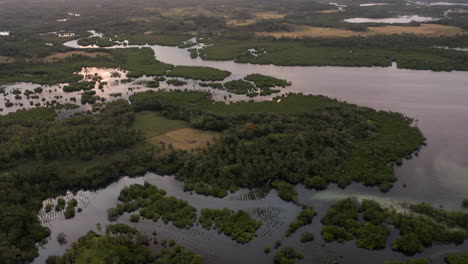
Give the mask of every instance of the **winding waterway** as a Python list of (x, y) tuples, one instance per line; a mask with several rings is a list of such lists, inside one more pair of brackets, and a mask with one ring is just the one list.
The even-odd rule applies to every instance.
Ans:
[[(302, 231), (283, 241), (283, 245), (293, 245), (305, 252), (306, 260), (311, 263), (332, 263), (343, 256), (339, 263), (379, 263), (391, 259), (404, 259), (403, 255), (390, 250), (368, 251), (356, 248), (353, 242), (343, 244), (331, 243), (321, 247), (320, 228), (320, 218), (328, 205), (335, 200), (345, 197), (372, 198), (396, 205), (401, 201), (418, 202), (428, 202), (435, 206), (460, 210), (461, 200), (468, 198), (468, 159), (466, 155), (468, 147), (468, 72), (438, 72), (375, 67), (350, 68), (342, 67), (286, 67), (270, 65), (239, 64), (232, 61), (204, 61), (199, 58), (191, 59), (186, 49), (154, 45), (132, 46), (126, 47), (148, 47), (154, 49), (157, 60), (176, 65), (203, 66), (213, 67), (233, 72), (228, 80), (241, 78), (250, 73), (260, 73), (286, 79), (292, 82), (292, 87), (285, 88), (287, 92), (298, 92), (324, 95), (351, 103), (383, 110), (397, 111), (415, 119), (415, 123), (427, 138), (428, 146), (422, 149), (419, 154), (396, 169), (398, 181), (390, 192), (383, 194), (374, 188), (353, 184), (343, 191), (334, 185), (326, 191), (314, 192), (298, 186), (301, 201), (315, 206), (319, 212), (318, 218), (304, 230), (313, 230), (316, 235), (316, 241), (310, 244), (298, 244), (298, 238)], [(182, 192), (182, 185), (171, 177), (161, 177), (150, 173), (143, 177), (134, 179), (124, 178), (101, 191), (83, 193), (83, 211), (72, 220), (63, 220), (63, 216), (44, 216), (44, 223), (52, 227), (51, 241), (40, 251), (40, 256), (34, 263), (42, 263), (49, 254), (63, 254), (66, 246), (59, 246), (55, 239), (58, 233), (65, 232), (70, 243), (95, 226), (96, 222), (107, 223), (106, 210), (116, 204), (119, 190), (128, 184), (149, 181), (168, 191), (169, 195), (174, 195), (188, 201), (199, 209), (204, 207), (219, 208), (248, 209), (255, 216), (261, 218), (258, 208), (265, 209), (268, 221), (255, 239), (247, 245), (238, 245), (225, 236), (196, 227), (190, 230), (180, 230), (169, 225), (142, 221), (137, 227), (150, 233), (155, 229), (164, 237), (173, 238), (183, 245), (204, 255), (208, 263), (252, 263), (271, 263), (272, 256), (264, 254), (262, 249), (282, 237), (289, 223), (299, 210), (295, 205), (281, 201), (274, 192), (262, 199), (247, 201), (241, 197), (245, 190), (223, 199), (210, 198)], [(452, 245), (438, 245), (426, 250), (423, 256), (431, 256), (440, 261), (444, 252), (468, 249), (466, 243), (458, 248)], [(128, 86), (116, 85), (109, 87), (109, 93), (119, 89), (127, 91)], [(219, 101), (227, 94), (222, 91), (211, 90)], [(195, 81), (181, 88), (199, 89)], [(254, 98), (254, 100), (270, 100), (271, 96)], [(75, 40), (66, 46), (79, 48)], [(128, 215), (124, 215), (118, 221), (128, 222)], [(241, 96), (234, 96), (230, 100), (246, 99)], [(19, 89), (28, 84), (16, 84)]]

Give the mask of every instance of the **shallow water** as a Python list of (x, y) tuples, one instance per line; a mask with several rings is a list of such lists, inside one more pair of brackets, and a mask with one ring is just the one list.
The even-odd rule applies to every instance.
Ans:
[(434, 21), (438, 20), (437, 18), (429, 17), (425, 17), (417, 15), (414, 15), (410, 16), (400, 16), (392, 18), (352, 18), (346, 19), (343, 21), (350, 23), (382, 23), (393, 24), (404, 23), (419, 22), (423, 22)]
[(462, 3), (446, 2), (435, 2), (427, 4), (429, 6), (468, 6), (468, 3)]
[(380, 6), (389, 5), (389, 3), (368, 3), (364, 4), (360, 4), (359, 6), (363, 7), (374, 6)]
[(438, 48), (451, 50), (460, 51), (468, 51), (468, 48), (460, 48), (462, 47), (454, 48), (446, 46), (434, 46), (434, 48)]
[[(378, 109), (396, 111), (416, 119), (415, 123), (427, 138), (428, 146), (422, 149), (417, 156), (396, 169), (398, 181), (390, 193), (382, 194), (377, 188), (365, 187), (356, 183), (343, 190), (332, 185), (327, 191), (317, 192), (307, 190), (302, 186), (297, 186), (301, 201), (314, 205), (320, 213), (313, 223), (282, 242), (303, 249), (310, 263), (325, 263), (336, 260), (341, 254), (345, 257), (343, 263), (356, 263), (363, 262), (381, 263), (385, 260), (405, 258), (392, 250), (372, 251), (357, 249), (352, 242), (342, 245), (332, 243), (323, 248), (319, 234), (321, 216), (331, 202), (345, 197), (372, 198), (397, 208), (400, 202), (428, 202), (436, 206), (441, 205), (449, 209), (460, 209), (461, 200), (468, 197), (468, 161), (466, 154), (468, 143), (468, 74), (464, 72), (442, 72), (403, 70), (392, 67), (367, 67), (357, 68), (335, 67), (286, 67), (270, 65), (241, 64), (230, 61), (204, 61), (199, 58), (191, 59), (187, 50), (173, 47), (143, 45), (130, 47), (148, 47), (154, 49), (157, 60), (177, 65), (202, 66), (214, 67), (232, 72), (228, 80), (241, 78), (250, 73), (262, 73), (292, 81), (292, 86), (284, 89), (283, 93), (290, 92), (301, 92), (307, 94), (319, 94)], [(35, 263), (42, 263), (48, 254), (63, 254), (66, 246), (59, 246), (55, 239), (58, 233), (65, 232), (70, 243), (95, 226), (96, 222), (107, 223), (106, 212), (107, 208), (115, 206), (119, 190), (126, 185), (147, 180), (166, 190), (172, 195), (185, 199), (198, 208), (207, 207), (216, 208), (227, 207), (235, 209), (246, 209), (254, 215), (256, 211), (248, 208), (263, 208), (269, 212), (269, 224), (265, 225), (257, 238), (247, 245), (239, 245), (222, 235), (196, 228), (186, 231), (161, 223), (155, 224), (143, 221), (138, 227), (151, 233), (155, 229), (164, 237), (173, 238), (183, 245), (204, 255), (209, 263), (238, 263), (243, 261), (249, 264), (253, 258), (259, 263), (271, 263), (272, 256), (263, 253), (263, 247), (281, 237), (289, 222), (300, 210), (292, 204), (284, 203), (272, 192), (264, 199), (252, 201), (239, 200), (231, 196), (224, 199), (209, 198), (182, 192), (181, 184), (170, 177), (161, 177), (148, 173), (144, 178), (129, 179), (125, 178), (96, 193), (84, 192), (83, 196), (84, 210), (73, 219), (64, 221), (62, 215), (43, 216), (47, 224), (53, 228), (51, 239)], [(119, 81), (125, 76), (114, 78), (110, 76), (114, 69), (103, 69), (87, 68), (88, 73), (101, 75), (109, 84), (102, 93), (96, 89), (99, 95), (106, 96), (115, 92), (122, 92), (125, 99), (133, 92), (149, 89), (135, 83), (149, 78), (144, 77), (131, 84), (123, 84)], [(424, 256), (431, 256), (441, 260), (442, 253), (454, 250), (468, 249), (466, 244), (462, 247), (442, 245), (426, 249)], [(313, 230), (317, 240), (311, 244), (298, 244), (298, 239), (303, 230)], [(202, 88), (214, 93), (214, 99), (223, 100), (227, 92)], [(201, 89), (194, 80), (176, 89)], [(38, 85), (21, 83), (7, 88), (31, 89)], [(234, 96), (227, 101), (244, 100), (246, 96)], [(270, 99), (275, 95), (253, 98), (258, 101)], [(52, 88), (51, 96), (62, 94), (59, 87), (56, 93)], [(78, 48), (75, 40), (65, 45)], [(128, 216), (124, 215), (119, 221), (128, 222)], [(161, 88), (169, 87), (163, 82)], [(234, 196), (243, 196), (241, 191)], [(136, 87), (132, 92), (127, 89)]]

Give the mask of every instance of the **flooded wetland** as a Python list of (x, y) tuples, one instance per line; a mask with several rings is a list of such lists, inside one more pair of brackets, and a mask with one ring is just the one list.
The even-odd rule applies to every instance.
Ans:
[[(345, 67), (292, 67), (268, 65), (242, 64), (229, 61), (221, 62), (190, 58), (187, 49), (155, 45), (125, 45), (110, 48), (129, 48), (136, 47), (153, 49), (158, 60), (169, 64), (191, 66), (206, 66), (229, 71), (233, 74), (224, 81), (241, 78), (252, 72), (293, 80), (291, 86), (283, 89), (281, 93), (321, 94), (347, 102), (379, 109), (400, 112), (415, 119), (415, 123), (427, 138), (428, 145), (415, 156), (396, 169), (397, 182), (392, 190), (384, 194), (376, 188), (354, 184), (343, 190), (335, 186), (325, 191), (315, 192), (298, 186), (300, 201), (317, 207), (320, 216), (333, 201), (347, 197), (374, 199), (394, 208), (405, 202), (426, 202), (442, 206), (447, 209), (458, 210), (461, 199), (465, 198), (468, 181), (468, 162), (463, 155), (468, 145), (467, 128), (461, 128), (460, 124), (468, 123), (468, 91), (466, 87), (468, 76), (463, 72), (442, 72), (403, 70), (392, 67), (349, 68)], [(248, 212), (265, 223), (258, 232), (259, 236), (246, 245), (239, 245), (225, 236), (195, 226), (189, 230), (183, 230), (162, 222), (143, 221), (135, 225), (150, 234), (155, 229), (164, 237), (173, 238), (186, 247), (202, 254), (207, 263), (237, 263), (254, 258), (260, 263), (269, 263), (269, 256), (261, 252), (263, 247), (282, 237), (288, 224), (299, 211), (299, 207), (283, 201), (272, 191), (266, 197), (252, 200), (244, 197), (248, 190), (242, 190), (222, 199), (208, 197), (184, 192), (182, 184), (170, 176), (163, 177), (149, 173), (142, 178), (124, 178), (98, 192), (79, 192), (77, 196), (84, 210), (73, 219), (66, 219), (60, 214), (40, 212), (41, 222), (52, 229), (51, 239), (41, 250), (35, 263), (42, 263), (48, 255), (62, 254), (68, 245), (59, 245), (54, 238), (60, 233), (65, 233), (69, 244), (94, 227), (96, 223), (108, 224), (106, 209), (115, 206), (119, 190), (130, 184), (148, 182), (166, 190), (171, 195), (187, 200), (199, 210), (203, 207), (241, 209)], [(354, 263), (372, 258), (376, 263), (390, 259), (400, 259), (404, 256), (389, 249), (370, 253), (357, 248), (350, 242), (343, 245), (333, 243), (324, 245), (319, 239), (311, 245), (304, 245), (294, 242), (294, 236), (289, 239), (301, 247), (307, 259), (319, 259), (321, 263)], [(123, 99), (134, 93), (152, 89), (137, 83), (152, 78), (142, 77), (130, 83), (122, 83), (126, 72), (117, 69), (84, 68), (81, 74), (85, 76), (101, 76), (108, 85), (99, 95), (110, 100), (114, 99), (109, 94), (121, 93)], [(252, 100), (242, 95), (234, 95), (227, 99), (226, 92), (199, 86), (197, 81), (185, 80), (189, 83), (178, 88), (162, 84), (160, 89), (182, 89), (210, 91), (216, 100), (226, 101)], [(439, 258), (450, 246), (436, 246), (426, 250), (423, 256)], [(52, 86), (45, 98), (50, 99), (59, 94), (68, 96), (59, 99), (67, 101), (74, 93), (64, 94)], [(34, 84), (14, 84), (6, 89), (24, 89), (33, 88)], [(307, 228), (316, 232), (320, 229), (319, 220)], [(126, 214), (119, 218), (119, 222), (132, 224), (128, 219), (130, 215)], [(253, 97), (255, 101), (272, 100), (272, 96)], [(72, 41), (64, 44), (76, 48), (82, 48)], [(110, 77), (117, 71), (121, 77)], [(459, 250), (467, 249), (462, 245)]]
[[(37, 25), (13, 27), (12, 8), (3, 9), (9, 20), (0, 24), (0, 114), (0, 187), (1, 205), (15, 213), (0, 221), (5, 230), (0, 230), (0, 241), (8, 250), (0, 251), (0, 263), (66, 264), (101, 263), (109, 252), (96, 250), (91, 241), (110, 238), (108, 242), (148, 248), (150, 263), (202, 263), (193, 254), (199, 254), (205, 263), (292, 263), (343, 264), (360, 263), (410, 264), (409, 259), (421, 259), (421, 264), (458, 264), (447, 259), (452, 252), (464, 262), (468, 248), (468, 92), (467, 54), (468, 42), (464, 17), (468, 3), (407, 1), (315, 3), (293, 3), (289, 11), (281, 0), (268, 8), (242, 3), (207, 3), (188, 8), (183, 0), (157, 7), (143, 0), (141, 8), (122, 20), (102, 21), (94, 10), (66, 7), (47, 18), (49, 26), (32, 19)], [(299, 34), (301, 30), (326, 33), (322, 36)], [(413, 33), (429, 26), (438, 30), (427, 33)], [(104, 10), (106, 3), (96, 4), (91, 0), (91, 7)], [(125, 4), (115, 2), (115, 10), (124, 10)], [(128, 230), (113, 234), (112, 227)], [(191, 261), (182, 260), (184, 249)], [(30, 30), (38, 31), (32, 38)]]

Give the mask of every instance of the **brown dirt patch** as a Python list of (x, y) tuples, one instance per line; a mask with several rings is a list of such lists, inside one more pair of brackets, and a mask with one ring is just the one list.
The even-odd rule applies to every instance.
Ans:
[(213, 142), (213, 137), (220, 135), (215, 132), (199, 130), (190, 128), (183, 128), (166, 133), (162, 135), (150, 138), (146, 141), (154, 145), (171, 145), (175, 148), (183, 150), (192, 150), (199, 147), (206, 147), (208, 143)]
[(319, 37), (340, 37), (363, 36), (382, 34), (400, 34), (407, 33), (428, 35), (437, 36), (451, 36), (459, 34), (466, 34), (462, 29), (457, 27), (433, 24), (422, 24), (419, 26), (394, 26), (372, 27), (368, 27), (368, 32), (359, 32), (348, 30), (333, 28), (302, 26), (298, 26), (294, 32), (258, 32), (256, 36), (272, 36), (278, 38), (284, 37), (289, 38)]
[(0, 56), (0, 63), (11, 63), (15, 61), (15, 59), (11, 57), (4, 56)]
[(94, 52), (76, 51), (69, 51), (71, 52), (56, 53), (43, 58), (43, 61), (48, 63), (55, 62), (78, 55), (94, 58), (102, 56), (104, 57), (108, 57), (111, 55), (110, 54), (102, 52)]
[(317, 13), (326, 13), (324, 14), (330, 13), (334, 13), (341, 12), (344, 10), (334, 9), (332, 10), (325, 10), (317, 11)]
[(254, 14), (257, 19), (281, 19), (285, 17), (287, 15), (285, 14), (281, 14), (273, 12), (255, 12), (254, 11), (253, 16)]
[(434, 24), (422, 24), (419, 26), (396, 26), (374, 27), (369, 27), (370, 34), (400, 34), (407, 33), (428, 35), (441, 36), (451, 36), (459, 34), (464, 34), (463, 29), (454, 26), (450, 26)]

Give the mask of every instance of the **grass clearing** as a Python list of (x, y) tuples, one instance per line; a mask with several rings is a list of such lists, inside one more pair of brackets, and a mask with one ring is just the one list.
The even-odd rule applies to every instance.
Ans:
[(217, 137), (219, 133), (211, 131), (207, 131), (190, 128), (190, 124), (184, 121), (167, 119), (159, 113), (150, 111), (144, 111), (136, 113), (134, 122), (132, 128), (141, 130), (147, 142), (155, 146), (170, 145), (178, 149), (187, 150), (191, 150), (198, 147), (206, 147), (207, 143), (213, 141), (213, 137)]
[(206, 147), (208, 143), (213, 142), (213, 138), (218, 137), (219, 133), (211, 131), (207, 131), (190, 128), (183, 128), (178, 130), (177, 130), (166, 133), (162, 135), (147, 139), (148, 142), (154, 145), (172, 145), (175, 149), (190, 150), (200, 147)]
[(285, 17), (286, 15), (287, 14), (282, 14), (274, 12), (254, 12), (253, 15), (255, 15), (256, 18), (261, 19), (281, 19)]
[(245, 26), (250, 25), (262, 20), (273, 19), (282, 19), (287, 15), (274, 12), (254, 12), (251, 14), (255, 16), (255, 18), (245, 19), (235, 19), (227, 20), (226, 23), (228, 25), (237, 27), (238, 26)]
[(422, 24), (418, 26), (396, 26), (374, 27), (369, 27), (370, 34), (401, 34), (405, 33), (412, 34), (419, 34), (435, 36), (453, 36), (459, 34), (467, 34), (464, 30), (458, 27), (434, 24)]
[(70, 51), (68, 52), (62, 52), (53, 54), (43, 58), (43, 62), (50, 63), (55, 62), (69, 58), (75, 56), (81, 56), (93, 58), (102, 57), (100, 56), (106, 57), (110, 57), (110, 53), (100, 52), (95, 52), (75, 51)]
[(183, 121), (177, 120), (171, 120), (164, 117), (159, 113), (150, 111), (143, 111), (135, 114), (135, 120), (133, 124), (132, 123), (132, 128), (137, 129), (142, 131), (145, 138), (150, 138), (164, 134), (168, 132), (184, 128), (190, 127), (188, 123)]
[(297, 26), (295, 31), (289, 32), (259, 32), (255, 34), (260, 37), (271, 36), (277, 38), (293, 38), (316, 37), (341, 37), (364, 36), (383, 34), (419, 34), (433, 36), (452, 36), (465, 33), (460, 27), (432, 24), (422, 24), (418, 26), (395, 26), (369, 27), (367, 32), (361, 32), (343, 29), (326, 27), (301, 26)]

